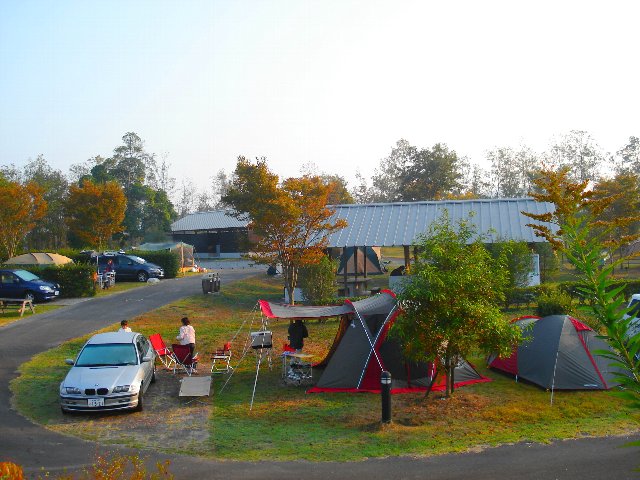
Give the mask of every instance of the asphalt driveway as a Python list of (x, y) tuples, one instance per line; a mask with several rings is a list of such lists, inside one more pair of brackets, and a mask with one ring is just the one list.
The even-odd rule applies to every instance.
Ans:
[[(396, 457), (349, 463), (271, 462), (266, 458), (260, 462), (219, 462), (176, 455), (171, 457), (171, 470), (178, 479), (306, 479), (437, 479), (441, 480), (514, 478), (519, 480), (550, 479), (572, 480), (597, 479), (623, 480), (640, 478), (640, 473), (632, 470), (640, 465), (640, 448), (623, 448), (631, 440), (640, 441), (640, 434), (629, 437), (614, 437), (557, 442), (551, 445), (519, 444), (487, 449), (479, 452), (424, 458)], [(96, 453), (114, 449), (52, 432), (30, 422), (10, 407), (9, 381), (16, 376), (16, 368), (36, 354), (68, 340), (194, 294), (200, 293), (200, 276), (166, 280), (156, 285), (77, 303), (56, 311), (23, 319), (0, 329), (0, 461), (12, 461), (24, 466), (30, 479), (43, 471), (58, 472), (66, 469), (73, 471), (91, 463)], [(256, 273), (253, 269), (224, 271), (222, 277), (223, 285)], [(168, 456), (149, 452), (141, 452), (152, 461), (165, 460)]]

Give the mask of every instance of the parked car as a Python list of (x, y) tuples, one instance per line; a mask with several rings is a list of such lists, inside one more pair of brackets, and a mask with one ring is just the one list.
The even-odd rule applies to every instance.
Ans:
[(150, 278), (158, 278), (160, 279), (164, 277), (164, 270), (158, 265), (151, 263), (140, 257), (133, 255), (128, 255), (120, 253), (104, 253), (98, 256), (98, 270), (103, 271), (106, 267), (111, 259), (112, 265), (111, 267), (116, 274), (116, 281), (125, 280), (136, 280), (141, 282), (145, 282)]
[(86, 342), (75, 361), (67, 358), (66, 363), (72, 367), (60, 385), (59, 391), (60, 405), (63, 413), (74, 412), (106, 411), (134, 409), (140, 412), (143, 408), (143, 397), (150, 384), (155, 382), (155, 353), (147, 338), (136, 332), (97, 333)]
[(50, 300), (59, 296), (60, 288), (58, 284), (41, 279), (34, 274), (26, 270), (20, 269), (0, 269), (0, 297), (5, 298), (22, 298), (39, 302)]

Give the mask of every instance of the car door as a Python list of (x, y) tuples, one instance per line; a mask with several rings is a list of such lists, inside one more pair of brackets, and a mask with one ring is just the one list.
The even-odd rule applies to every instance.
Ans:
[(24, 287), (19, 277), (12, 272), (8, 271), (0, 272), (0, 297), (11, 298), (22, 298), (24, 295)]
[[(147, 339), (144, 336), (140, 335), (136, 338), (136, 347), (138, 352), (140, 364), (143, 371), (144, 379), (144, 383), (147, 387), (150, 384), (153, 373), (153, 368), (154, 364), (153, 359), (153, 353), (151, 350), (151, 346)], [(150, 356), (153, 360), (149, 362), (143, 362), (142, 360), (144, 356)]]
[(118, 276), (129, 279), (136, 279), (137, 274), (137, 270), (138, 264), (131, 259), (127, 256), (123, 255), (118, 255), (116, 260), (117, 262), (117, 272)]

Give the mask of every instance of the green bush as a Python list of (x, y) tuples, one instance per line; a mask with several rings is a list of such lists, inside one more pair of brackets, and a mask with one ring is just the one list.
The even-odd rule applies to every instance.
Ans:
[(536, 287), (520, 287), (518, 288), (512, 288), (506, 292), (506, 300), (505, 298), (506, 307), (528, 305), (536, 301), (539, 295), (539, 293)]
[(543, 293), (538, 298), (538, 303), (536, 312), (538, 316), (543, 317), (551, 315), (567, 315), (572, 314), (573, 310), (571, 297), (569, 295), (558, 290), (556, 290), (550, 293)]
[(175, 278), (178, 274), (180, 267), (180, 259), (177, 254), (169, 251), (147, 251), (138, 250), (126, 253), (130, 255), (135, 255), (140, 257), (163, 268), (165, 274), (165, 278)]
[(95, 268), (87, 264), (68, 264), (61, 266), (37, 266), (29, 267), (28, 270), (42, 278), (60, 285), (60, 297), (64, 298), (87, 297), (96, 295), (95, 284), (92, 278), (95, 272)]

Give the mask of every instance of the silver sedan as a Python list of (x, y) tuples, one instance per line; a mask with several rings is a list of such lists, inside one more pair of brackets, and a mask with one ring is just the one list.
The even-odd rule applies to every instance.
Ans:
[(155, 353), (149, 341), (141, 334), (135, 332), (97, 333), (86, 342), (75, 361), (67, 358), (66, 363), (73, 366), (60, 385), (60, 403), (63, 413), (73, 412), (106, 411), (132, 409), (140, 411), (143, 407), (143, 396), (150, 384), (155, 382)]

